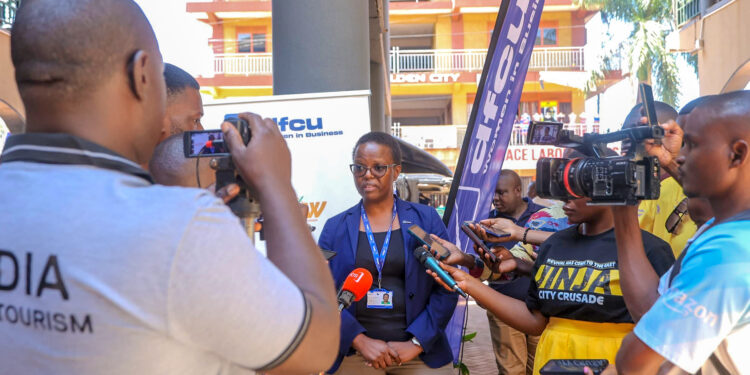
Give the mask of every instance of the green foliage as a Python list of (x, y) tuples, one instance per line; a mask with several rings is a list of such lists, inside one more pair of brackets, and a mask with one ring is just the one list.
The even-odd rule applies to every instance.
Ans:
[[(639, 81), (655, 84), (657, 98), (674, 106), (677, 105), (680, 87), (675, 55), (667, 51), (665, 37), (675, 29), (672, 18), (671, 0), (582, 0), (585, 8), (600, 10), (604, 22), (608, 24), (613, 20), (618, 20), (632, 25), (632, 30), (628, 38), (619, 48), (623, 53), (631, 73), (636, 75)], [(603, 57), (599, 70), (592, 73), (589, 85), (594, 85), (604, 79), (603, 71), (612, 70), (610, 64)], [(604, 53), (605, 57), (612, 53)]]
[(460, 371), (460, 375), (470, 375), (470, 372), (468, 368), (463, 362), (459, 362), (458, 364), (454, 364), (454, 368), (458, 368)]
[(462, 341), (463, 342), (467, 342), (471, 341), (476, 337), (477, 333), (478, 332), (474, 332), (467, 334), (463, 336)]
[[(460, 361), (456, 364), (454, 364), (454, 368), (456, 368), (460, 369), (460, 375), (470, 375), (470, 372), (466, 364), (461, 361)], [(462, 342), (469, 342), (473, 340), (476, 336), (478, 332), (474, 332), (467, 334), (462, 337)]]

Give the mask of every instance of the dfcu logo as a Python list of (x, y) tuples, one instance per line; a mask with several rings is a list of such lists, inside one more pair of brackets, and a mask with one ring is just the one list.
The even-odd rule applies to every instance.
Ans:
[(288, 130), (294, 131), (315, 130), (323, 129), (323, 122), (321, 117), (316, 118), (313, 124), (313, 119), (309, 118), (305, 119), (289, 119), (289, 117), (282, 117), (280, 118), (272, 118), (278, 125), (282, 133)]
[(327, 200), (322, 202), (311, 202), (305, 203), (309, 207), (307, 219), (311, 221), (316, 221), (320, 217), (324, 210), (327, 204)]

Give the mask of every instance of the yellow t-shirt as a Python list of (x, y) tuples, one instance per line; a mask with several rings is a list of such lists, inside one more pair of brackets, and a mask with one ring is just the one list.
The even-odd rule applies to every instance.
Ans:
[(638, 214), (640, 228), (651, 233), (669, 243), (676, 258), (680, 255), (689, 239), (696, 233), (697, 227), (687, 213), (683, 217), (681, 222), (678, 226), (675, 234), (669, 233), (665, 225), (668, 217), (682, 200), (685, 198), (682, 188), (673, 177), (669, 177), (661, 182), (661, 187), (660, 198), (657, 200), (646, 200), (642, 201), (639, 207)]

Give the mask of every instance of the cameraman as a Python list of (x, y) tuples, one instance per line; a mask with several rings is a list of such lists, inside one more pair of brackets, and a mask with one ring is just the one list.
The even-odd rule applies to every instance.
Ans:
[(201, 121), (203, 114), (203, 104), (201, 96), (199, 83), (188, 73), (182, 69), (172, 64), (164, 63), (164, 74), (167, 91), (167, 99), (165, 119), (167, 127), (162, 132), (161, 141), (172, 135), (179, 134), (187, 131), (204, 130)]
[(623, 374), (651, 374), (678, 368), (691, 374), (700, 370), (704, 373), (736, 374), (747, 373), (750, 366), (746, 343), (750, 337), (750, 275), (747, 271), (750, 264), (750, 134), (750, 91), (738, 91), (704, 98), (697, 103), (688, 104), (693, 109), (682, 114), (684, 135), (675, 123), (668, 124), (662, 153), (668, 156), (670, 150), (666, 146), (670, 144), (683, 144), (678, 157), (664, 165), (675, 164), (685, 193), (689, 198), (702, 197), (708, 200), (715, 217), (704, 225), (676, 262), (674, 267), (660, 279), (650, 266), (644, 262), (643, 251), (638, 244), (636, 209), (632, 207), (614, 207), (618, 250), (621, 261), (623, 288), (628, 307), (637, 323), (635, 330), (625, 338), (617, 357), (617, 370)]
[(137, 166), (148, 162), (164, 126), (165, 90), (162, 60), (152, 28), (135, 2), (122, 0), (70, 0), (62, 7), (57, 0), (24, 1), (19, 8), (11, 37), (11, 51), (19, 90), (27, 111), (27, 133), (9, 138), (0, 163), (0, 284), (2, 288), (0, 347), (4, 357), (3, 373), (129, 374), (134, 373), (233, 373), (259, 370), (280, 373), (307, 373), (323, 371), (333, 362), (338, 338), (338, 317), (332, 279), (323, 259), (298, 212), (291, 182), (290, 153), (275, 123), (250, 114), (240, 115), (250, 123), (253, 136), (248, 146), (243, 145), (236, 130), (225, 122), (223, 129), (241, 176), (250, 183), (265, 212), (269, 261), (256, 252), (235, 217), (219, 200), (202, 190), (154, 186), (148, 173)]
[[(656, 200), (645, 200), (640, 203), (638, 213), (639, 221), (641, 229), (653, 234), (669, 243), (676, 258), (681, 253), (687, 242), (695, 233), (697, 228), (687, 211), (688, 202), (678, 182), (667, 173), (660, 183), (660, 197)], [(678, 112), (666, 102), (654, 101), (654, 108), (657, 116), (658, 124), (673, 123), (677, 118)], [(633, 107), (624, 122), (622, 129), (632, 128), (636, 126), (646, 126), (647, 118), (641, 116), (643, 105), (639, 103)], [(646, 150), (654, 150), (654, 156), (660, 157), (659, 161), (664, 165), (668, 165), (669, 161), (659, 154), (649, 141)], [(627, 153), (633, 146), (631, 141), (626, 140), (622, 142), (623, 154)]]

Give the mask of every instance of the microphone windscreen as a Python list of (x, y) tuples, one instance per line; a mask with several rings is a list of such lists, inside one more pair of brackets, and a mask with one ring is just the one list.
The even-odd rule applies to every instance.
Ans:
[(342, 287), (342, 290), (346, 290), (352, 292), (355, 297), (355, 301), (361, 300), (371, 288), (373, 280), (372, 274), (367, 270), (363, 268), (357, 268), (350, 273), (345, 280)]

